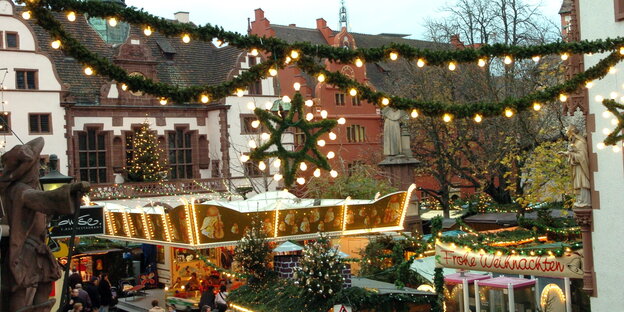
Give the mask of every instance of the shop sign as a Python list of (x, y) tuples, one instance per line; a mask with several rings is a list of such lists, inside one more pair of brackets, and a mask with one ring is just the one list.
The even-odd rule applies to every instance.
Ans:
[[(85, 236), (104, 235), (103, 206), (88, 206), (80, 208), (80, 214), (76, 228), (76, 237)], [(63, 215), (59, 221), (54, 223), (51, 230), (51, 238), (63, 238), (70, 237), (73, 231), (74, 217), (73, 215)]]
[(508, 255), (499, 255), (472, 251), (449, 244), (438, 242), (436, 245), (436, 267), (451, 268), (509, 274), (530, 275), (548, 277), (557, 277), (582, 278), (583, 276), (581, 251), (569, 252), (560, 257), (546, 255), (540, 256)]
[(352, 312), (352, 307), (343, 305), (334, 305), (333, 311), (336, 312)]

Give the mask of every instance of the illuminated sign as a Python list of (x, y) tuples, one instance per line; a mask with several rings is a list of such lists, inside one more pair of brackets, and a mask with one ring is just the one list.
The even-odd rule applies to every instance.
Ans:
[[(103, 206), (86, 206), (80, 208), (80, 213), (76, 227), (76, 236), (91, 236), (104, 234), (104, 227)], [(56, 238), (64, 238), (69, 237), (72, 235), (74, 220), (73, 221), (74, 215), (65, 215), (51, 227), (51, 237)]]

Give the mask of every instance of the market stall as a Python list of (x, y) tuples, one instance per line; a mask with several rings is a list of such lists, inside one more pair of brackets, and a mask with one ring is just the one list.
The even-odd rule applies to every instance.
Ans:
[(492, 277), (489, 275), (461, 272), (448, 275), (444, 277), (445, 286), (448, 291), (445, 296), (446, 311), (453, 312), (473, 311), (476, 309), (477, 293), (475, 290), (474, 282), (486, 280)]
[(527, 279), (502, 276), (481, 281), (477, 280), (475, 283), (475, 293), (479, 293), (478, 300), (476, 300), (476, 311), (536, 311), (535, 292), (535, 285), (536, 281), (532, 279)]

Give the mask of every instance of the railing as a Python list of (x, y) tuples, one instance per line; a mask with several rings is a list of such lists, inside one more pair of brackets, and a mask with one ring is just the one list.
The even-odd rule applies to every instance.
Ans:
[(92, 185), (92, 189), (89, 194), (90, 200), (105, 200), (124, 199), (144, 197), (169, 196), (218, 192), (223, 192), (227, 191), (226, 184), (226, 180), (216, 178), (214, 179), (180, 180), (172, 181), (150, 182), (127, 183), (119, 184), (96, 184)]

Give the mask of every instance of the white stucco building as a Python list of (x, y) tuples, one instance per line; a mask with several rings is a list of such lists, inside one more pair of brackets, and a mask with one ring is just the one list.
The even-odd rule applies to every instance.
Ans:
[(15, 145), (27, 142), (39, 136), (43, 137), (46, 143), (42, 153), (42, 158), (46, 158), (55, 153), (59, 158), (59, 170), (67, 175), (67, 141), (64, 136), (66, 124), (64, 110), (60, 104), (62, 85), (51, 59), (46, 53), (42, 53), (32, 28), (18, 15), (14, 13), (16, 8), (11, 1), (0, 0), (0, 84), (2, 88), (0, 92), (1, 101), (0, 106), (0, 144), (2, 151)]

